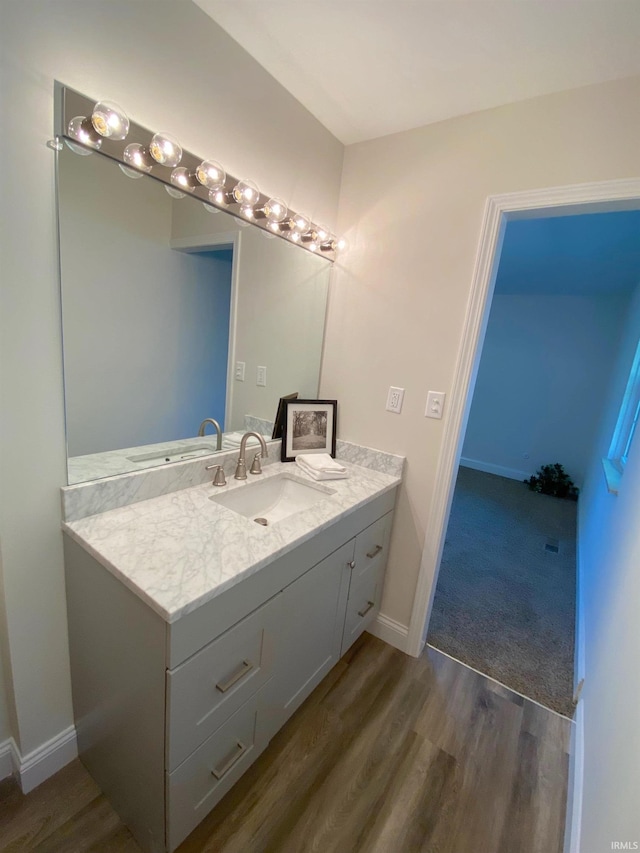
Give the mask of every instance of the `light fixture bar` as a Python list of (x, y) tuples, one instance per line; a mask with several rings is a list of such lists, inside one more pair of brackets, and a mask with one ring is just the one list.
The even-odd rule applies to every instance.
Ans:
[[(203, 164), (220, 165), (183, 149), (178, 168), (162, 164), (146, 154), (157, 132), (129, 120), (126, 139), (115, 139), (107, 136), (99, 137), (100, 153), (132, 170), (136, 171), (136, 162), (130, 155), (131, 150), (143, 152), (144, 162), (140, 160), (139, 171), (150, 176), (175, 190), (177, 186), (188, 195), (196, 198), (210, 206), (239, 215), (244, 202), (239, 197), (238, 187), (254, 186), (249, 182), (225, 173), (220, 166), (221, 173), (224, 177), (224, 185), (217, 190), (212, 191), (197, 179), (198, 171)], [(272, 197), (258, 192), (257, 197), (251, 201), (251, 206), (257, 215), (251, 217), (251, 223), (267, 233), (312, 252), (317, 252), (316, 234), (321, 230), (319, 226), (310, 222), (303, 216), (287, 209), (285, 205)], [(78, 146), (96, 149), (89, 143), (83, 146), (83, 140), (70, 134), (69, 125), (75, 117), (87, 117), (89, 122), (97, 102), (57, 81), (55, 87), (55, 136), (68, 139)], [(310, 240), (295, 238), (292, 224), (298, 220), (308, 223), (307, 233), (314, 236)], [(277, 215), (265, 216), (265, 205), (267, 213), (274, 208), (274, 204), (282, 204), (283, 211), (282, 216), (287, 216), (286, 222), (276, 223)], [(322, 255), (332, 262), (336, 251), (325, 242), (322, 248)]]

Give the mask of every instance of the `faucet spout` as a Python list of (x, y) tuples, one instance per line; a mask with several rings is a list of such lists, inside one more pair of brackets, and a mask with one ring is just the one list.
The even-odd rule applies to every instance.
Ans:
[(236, 479), (243, 480), (247, 479), (246, 468), (246, 462), (245, 458), (246, 452), (246, 445), (249, 438), (253, 437), (257, 438), (260, 444), (261, 448), (260, 456), (265, 459), (268, 455), (268, 450), (264, 438), (261, 434), (251, 431), (249, 431), (243, 435), (240, 445), (240, 453), (234, 478)]
[(222, 432), (219, 423), (215, 419), (211, 418), (205, 418), (200, 425), (198, 432), (198, 437), (203, 437), (205, 434), (205, 429), (207, 424), (209, 423), (213, 425), (216, 431), (216, 449), (217, 451), (221, 450), (222, 442)]

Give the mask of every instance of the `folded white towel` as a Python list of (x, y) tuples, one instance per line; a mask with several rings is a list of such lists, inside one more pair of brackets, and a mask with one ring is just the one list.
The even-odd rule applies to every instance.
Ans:
[(301, 455), (296, 457), (296, 463), (303, 472), (316, 480), (334, 480), (348, 478), (349, 475), (346, 469), (342, 466), (337, 466), (342, 470), (337, 470), (325, 471), (312, 468), (308, 463), (308, 456), (303, 456)]
[[(223, 437), (223, 447), (231, 449), (236, 447), (240, 448), (241, 441), (244, 433), (237, 431), (224, 434)], [(246, 446), (252, 445), (256, 445), (260, 442), (254, 436), (250, 436), (247, 441)]]
[(321, 453), (317, 454), (298, 454), (295, 461), (302, 460), (313, 470), (325, 473), (345, 473), (347, 469), (330, 456), (328, 453)]

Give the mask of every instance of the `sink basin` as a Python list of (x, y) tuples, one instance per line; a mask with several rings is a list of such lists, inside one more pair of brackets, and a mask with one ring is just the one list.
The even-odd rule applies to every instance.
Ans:
[(266, 526), (303, 510), (335, 494), (335, 490), (314, 484), (289, 474), (281, 474), (254, 483), (248, 482), (228, 493), (210, 496), (210, 500)]
[(186, 445), (161, 449), (139, 455), (128, 457), (128, 461), (139, 463), (146, 463), (147, 465), (160, 464), (167, 462), (174, 462), (211, 454), (217, 451), (215, 444), (199, 444), (197, 445)]

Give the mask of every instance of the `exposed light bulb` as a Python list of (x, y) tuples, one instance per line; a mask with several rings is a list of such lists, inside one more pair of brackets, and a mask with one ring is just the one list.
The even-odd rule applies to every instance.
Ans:
[(149, 151), (154, 160), (160, 164), (172, 168), (178, 165), (182, 157), (182, 148), (176, 139), (169, 134), (162, 132), (154, 135), (149, 146)]
[(129, 119), (120, 106), (113, 102), (107, 101), (100, 101), (94, 107), (91, 119), (92, 124), (97, 133), (104, 137), (110, 138), (116, 140), (122, 140), (126, 138), (129, 130)]
[(289, 234), (289, 238), (291, 242), (296, 243), (300, 243), (301, 239), (301, 234), (297, 231), (293, 231)]
[(241, 215), (247, 219), (251, 220), (255, 220), (254, 209), (249, 205), (243, 205), (240, 209)]
[(128, 177), (132, 179), (137, 179), (143, 177), (143, 173), (127, 166), (121, 163), (117, 163), (122, 172)]
[(243, 180), (238, 182), (232, 191), (235, 202), (239, 204), (248, 205), (253, 205), (259, 200), (260, 192), (256, 184), (248, 180)]
[(280, 226), (278, 222), (269, 222), (267, 226), (270, 230), (276, 234), (280, 234), (281, 232), (280, 230)]
[(215, 190), (210, 190), (208, 195), (211, 202), (216, 205), (225, 206), (229, 203), (229, 198), (227, 193), (223, 189), (219, 189)]
[(146, 173), (150, 172), (153, 164), (153, 160), (148, 150), (138, 143), (131, 143), (124, 148), (123, 157), (126, 164), (133, 169)]
[(309, 229), (310, 225), (310, 220), (306, 217), (300, 214), (296, 214), (289, 220), (291, 228), (300, 235), (304, 233)]
[(168, 185), (165, 185), (164, 187), (168, 194), (175, 199), (180, 199), (185, 198), (185, 193), (175, 188)]
[(217, 162), (213, 160), (203, 160), (196, 169), (195, 175), (199, 183), (211, 190), (219, 190), (223, 189), (226, 179), (226, 174), (222, 166)]
[(318, 243), (314, 240), (312, 240), (312, 241), (306, 244), (306, 248), (313, 252), (316, 252), (318, 248)]
[[(92, 125), (91, 120), (84, 116), (76, 116), (69, 122), (68, 129), (68, 134), (70, 138), (82, 144), (79, 146), (67, 141), (69, 148), (76, 153), (86, 156), (92, 152), (87, 149), (100, 150), (102, 143), (102, 139), (96, 132)], [(81, 147), (86, 145), (88, 148)]]
[(331, 239), (331, 233), (326, 226), (318, 225), (315, 230), (318, 240), (321, 244)]
[(288, 211), (286, 204), (282, 200), (275, 198), (270, 198), (265, 204), (263, 210), (264, 214), (270, 223), (280, 223), (287, 217)]
[(332, 240), (334, 251), (339, 252), (345, 252), (348, 248), (348, 244), (347, 240), (343, 237)]
[(171, 182), (177, 187), (189, 190), (195, 187), (198, 183), (194, 174), (189, 172), (188, 168), (182, 167), (178, 167), (173, 170), (170, 177)]

